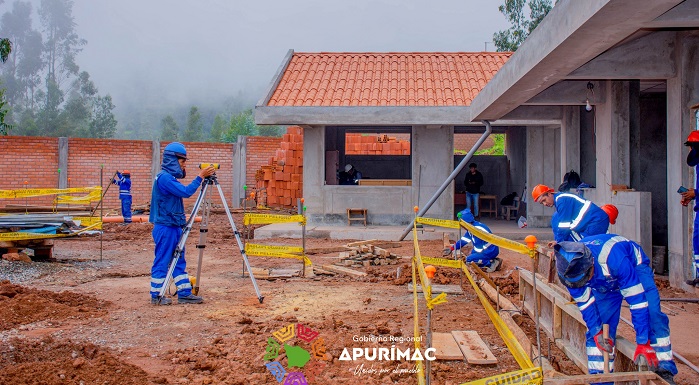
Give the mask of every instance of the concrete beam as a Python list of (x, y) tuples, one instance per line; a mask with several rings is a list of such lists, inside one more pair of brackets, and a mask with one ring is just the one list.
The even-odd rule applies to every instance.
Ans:
[(471, 120), (496, 120), (562, 79), (575, 70), (612, 47), (643, 26), (682, 2), (682, 0), (657, 0), (645, 3), (641, 8), (636, 0), (588, 0), (559, 2), (549, 13), (527, 39), (471, 103)]
[[(585, 105), (588, 97), (588, 91), (587, 87), (588, 81), (562, 81), (553, 85), (527, 101), (524, 105), (539, 105), (562, 106)], [(605, 82), (592, 81), (594, 93), (594, 97), (590, 97), (590, 103), (595, 104), (604, 103), (604, 90)]]
[(588, 79), (592, 78), (601, 79), (666, 79), (675, 76), (676, 72), (674, 56), (676, 31), (663, 31), (649, 34), (608, 50), (566, 76), (567, 79)]
[[(509, 121), (535, 121), (533, 120), (557, 122), (553, 124), (560, 124), (560, 120), (562, 116), (562, 108), (559, 106), (520, 106), (503, 116), (498, 122)], [(532, 122), (527, 125), (534, 125)], [(508, 124), (512, 126), (516, 124)]]
[(68, 187), (68, 158), (69, 154), (68, 141), (69, 138), (65, 137), (59, 137), (58, 142), (59, 157), (58, 161), (59, 175), (58, 188), (64, 189)]
[(237, 141), (233, 147), (233, 182), (231, 207), (240, 209), (242, 200), (245, 199), (245, 191), (244, 187), (246, 183), (246, 168), (247, 136), (239, 136)]
[(690, 1), (685, 1), (658, 17), (646, 25), (647, 28), (699, 28), (699, 2), (695, 0), (688, 0)]
[(408, 107), (385, 106), (371, 107), (284, 107), (256, 106), (255, 111), (255, 123), (261, 125), (411, 125), (483, 125), (479, 122), (471, 123), (469, 119), (469, 106), (450, 107), (430, 106)]

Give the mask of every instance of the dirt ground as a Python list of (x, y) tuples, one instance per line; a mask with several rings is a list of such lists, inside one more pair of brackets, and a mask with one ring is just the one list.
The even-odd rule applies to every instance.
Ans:
[[(405, 340), (413, 336), (414, 299), (408, 288), (413, 241), (394, 242), (391, 252), (406, 257), (397, 265), (365, 267), (366, 277), (320, 274), (313, 278), (257, 279), (264, 301), (260, 305), (249, 277), (242, 275), (242, 260), (225, 214), (212, 214), (200, 283), (203, 305), (151, 306), (148, 291), (153, 249), (150, 224), (106, 225), (102, 241), (96, 236), (57, 240), (51, 262), (0, 262), (0, 384), (267, 384), (278, 383), (264, 363), (269, 339), (291, 325), (317, 337), (310, 342), (298, 337), (289, 339), (276, 360), (289, 372), (293, 348), (297, 346), (314, 353), (303, 370), (309, 384), (417, 384), (412, 361), (339, 360), (345, 348), (413, 348), (413, 343)], [(462, 285), (465, 295), (449, 295), (447, 303), (436, 306), (432, 316), (433, 331), (476, 330), (499, 361), (497, 365), (469, 365), (462, 361), (432, 361), (432, 384), (457, 384), (519, 369), (517, 364), (486, 315), (472, 289), (459, 272), (440, 267), (433, 283)], [(517, 304), (516, 265), (530, 266), (526, 257), (502, 250), (503, 270), (492, 275), (500, 287)], [(278, 270), (301, 266), (296, 260), (250, 257), (251, 266)], [(189, 275), (195, 274), (199, 233), (196, 225), (186, 244)], [(555, 346), (550, 354), (555, 367), (565, 374), (581, 373)], [(319, 249), (346, 244), (349, 240), (307, 239), (306, 249)], [(328, 265), (339, 260), (336, 251), (309, 255), (315, 266)], [(442, 241), (420, 241), (422, 255), (441, 256)], [(671, 303), (678, 316), (693, 318), (699, 311), (695, 304)], [(678, 384), (697, 384), (699, 379), (682, 365)], [(521, 326), (534, 342), (534, 322), (523, 318)], [(300, 239), (275, 239), (258, 243), (299, 245)], [(420, 297), (421, 335), (425, 335), (426, 309)], [(234, 214), (238, 227), (242, 231), (241, 214)], [(371, 341), (373, 335), (394, 341)], [(665, 287), (672, 297), (681, 295)]]

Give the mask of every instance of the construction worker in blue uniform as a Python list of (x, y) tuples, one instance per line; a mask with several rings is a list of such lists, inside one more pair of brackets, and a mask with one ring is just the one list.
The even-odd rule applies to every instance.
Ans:
[[(165, 147), (161, 167), (162, 171), (158, 173), (153, 184), (149, 222), (154, 224), (152, 234), (155, 244), (155, 255), (151, 273), (150, 295), (152, 304), (168, 305), (172, 303), (171, 299), (163, 296), (158, 302), (157, 298), (166, 278), (169, 266), (178, 243), (182, 235), (186, 222), (183, 199), (191, 197), (197, 190), (205, 178), (212, 175), (215, 171), (213, 167), (204, 168), (191, 183), (185, 186), (177, 180), (186, 177), (186, 167), (187, 153), (183, 144), (174, 141)], [(202, 297), (192, 294), (192, 287), (186, 269), (185, 252), (183, 249), (174, 270), (172, 278), (177, 289), (178, 303), (203, 303)]]
[[(562, 242), (554, 245), (558, 276), (578, 305), (588, 329), (586, 339), (589, 374), (603, 373), (603, 351), (610, 353), (610, 371), (613, 371), (615, 337), (620, 315), (622, 299), (628, 303), (635, 332), (637, 346), (633, 358), (636, 365), (646, 365), (670, 384), (674, 384), (673, 378), (677, 371), (672, 352), (670, 338), (669, 319), (661, 310), (659, 293), (655, 284), (649, 258), (637, 243), (615, 234), (603, 234), (583, 238), (580, 242)], [(609, 324), (609, 338), (603, 339), (603, 324)]]
[[(466, 230), (463, 236), (453, 246), (443, 249), (443, 255), (446, 256), (454, 252), (454, 250), (459, 250), (470, 243), (473, 245), (473, 251), (466, 258), (466, 263), (474, 262), (480, 267), (484, 269), (488, 272), (493, 272), (500, 269), (502, 260), (496, 257), (499, 255), (499, 247), (483, 240), (475, 236), (467, 230)], [(485, 232), (492, 234), (492, 231), (483, 223), (476, 221), (470, 209), (466, 208), (457, 214), (457, 217), (464, 221)]]
[(115, 174), (115, 178), (112, 179), (112, 183), (119, 186), (119, 198), (121, 202), (121, 210), (123, 218), (124, 223), (127, 224), (132, 222), (132, 213), (131, 208), (132, 204), (131, 185), (130, 172), (126, 170), (120, 172), (117, 170)]
[[(696, 214), (699, 212), (699, 200), (695, 199), (696, 195), (696, 189), (692, 188), (681, 190), (677, 191), (681, 193), (681, 204), (687, 207), (691, 200), (695, 200), (693, 208), (694, 221), (692, 242), (693, 248), (693, 266), (694, 278), (687, 280), (686, 283), (692, 286), (699, 287), (699, 215)], [(687, 165), (695, 168), (696, 182), (695, 186), (699, 186), (699, 131), (692, 131), (688, 137), (685, 145), (691, 148), (686, 160)]]
[(555, 212), (553, 215), (551, 222), (555, 242), (570, 241), (578, 241), (584, 237), (594, 235), (606, 233), (610, 224), (608, 214), (595, 204), (574, 194), (566, 193), (555, 193), (553, 189), (545, 185), (536, 185), (532, 191), (532, 196), (535, 201), (547, 207), (555, 207)]

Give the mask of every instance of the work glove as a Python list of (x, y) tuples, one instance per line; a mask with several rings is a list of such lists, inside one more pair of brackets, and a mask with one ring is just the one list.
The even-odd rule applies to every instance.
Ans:
[(448, 255), (452, 254), (453, 250), (451, 247), (446, 247), (445, 249), (444, 247), (443, 254), (441, 255), (446, 256), (450, 256)]
[(613, 353), (614, 347), (614, 343), (612, 339), (608, 337), (606, 338), (603, 337), (603, 333), (600, 329), (600, 332), (595, 335), (594, 338), (595, 343), (598, 349), (602, 350), (600, 351), (605, 351), (609, 353)]
[(659, 363), (656, 353), (652, 347), (650, 346), (650, 342), (646, 342), (645, 344), (638, 344), (635, 351), (634, 356), (634, 363), (638, 366), (647, 366), (649, 371), (654, 371), (658, 369)]

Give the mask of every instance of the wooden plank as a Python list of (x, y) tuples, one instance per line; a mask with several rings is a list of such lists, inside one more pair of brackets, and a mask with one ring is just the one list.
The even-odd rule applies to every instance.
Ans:
[(556, 377), (544, 380), (544, 385), (584, 385), (593, 382), (605, 382), (638, 381), (638, 380), (645, 381), (647, 380), (658, 381), (659, 377), (654, 372), (622, 372), (618, 373), (601, 374), (589, 375), (582, 375), (570, 376)]
[[(569, 300), (560, 295), (556, 290), (551, 288), (549, 284), (545, 283), (541, 276), (537, 275), (537, 289), (542, 296), (546, 298), (551, 302), (555, 301), (558, 306), (567, 314), (580, 323), (585, 324), (577, 305), (572, 304), (568, 304)], [(520, 268), (519, 272), (520, 278), (530, 286), (533, 286), (532, 276), (531, 272)]]
[(345, 246), (347, 247), (351, 247), (369, 244), (377, 242), (377, 240), (376, 239), (372, 239), (370, 240), (358, 241), (346, 244)]
[(355, 276), (366, 276), (367, 274), (363, 272), (344, 267), (333, 265), (322, 265), (321, 268), (332, 272), (338, 273)]
[[(432, 294), (435, 295), (442, 293), (457, 295), (463, 295), (464, 293), (462, 287), (459, 285), (440, 285), (436, 284), (432, 286)], [(413, 291), (412, 283), (409, 283), (407, 286), (409, 292)], [(422, 286), (418, 285), (417, 291), (422, 293)]]
[(480, 279), (477, 283), (483, 292), (494, 302), (499, 302), (498, 307), (500, 309), (518, 313), (516, 314), (521, 314), (520, 308), (518, 308), (502, 294), (498, 296), (496, 289), (488, 284), (484, 279)]
[(435, 356), (438, 360), (463, 360), (464, 356), (458, 344), (451, 333), (442, 333), (432, 332), (432, 347), (436, 349)]
[(449, 234), (445, 232), (442, 237), (443, 241), (443, 246), (444, 248), (452, 246), (449, 238)]
[(469, 364), (497, 364), (498, 362), (497, 358), (496, 358), (485, 344), (476, 331), (452, 331), (451, 333), (453, 336), (466, 359)]

